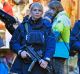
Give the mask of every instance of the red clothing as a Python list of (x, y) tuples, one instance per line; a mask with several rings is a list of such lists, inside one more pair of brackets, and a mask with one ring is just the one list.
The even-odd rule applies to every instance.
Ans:
[(3, 10), (12, 16), (13, 16), (12, 6), (8, 3), (6, 1), (3, 5)]

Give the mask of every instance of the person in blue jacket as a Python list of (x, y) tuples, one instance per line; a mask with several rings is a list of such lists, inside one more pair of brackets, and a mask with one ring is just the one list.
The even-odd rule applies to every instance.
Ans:
[[(70, 48), (72, 48), (70, 49), (70, 52), (72, 52), (72, 53), (70, 53), (70, 55), (75, 55), (75, 53), (78, 53), (78, 60), (77, 63), (79, 68), (79, 74), (80, 74), (80, 20), (76, 21), (73, 28), (72, 29), (70, 34)], [(71, 49), (73, 49), (71, 50)], [(73, 50), (74, 50), (74, 51)], [(72, 51), (73, 51), (73, 52)]]
[[(48, 71), (45, 69), (53, 56), (55, 49), (55, 42), (56, 44), (54, 35), (51, 31), (51, 26), (47, 25), (50, 24), (49, 21), (44, 22), (44, 19), (42, 17), (43, 12), (43, 8), (41, 4), (37, 2), (33, 2), (35, 3), (31, 4), (30, 9), (30, 17), (19, 25), (12, 36), (10, 43), (10, 49), (17, 54), (17, 56), (12, 66), (10, 71), (13, 73), (24, 74), (47, 74)], [(25, 45), (30, 46), (31, 46), (37, 50), (42, 49), (40, 50), (44, 51), (42, 58), (40, 61), (35, 63), (35, 65), (31, 71), (32, 72), (28, 72), (28, 69), (32, 61), (31, 59), (28, 60), (29, 57), (30, 59), (30, 54), (26, 51), (25, 50), (23, 46)], [(40, 45), (39, 46), (37, 42), (39, 41), (37, 37), (37, 36), (39, 37), (38, 35), (36, 36), (34, 33), (33, 33), (33, 36), (28, 34), (30, 33), (32, 34), (31, 32), (33, 31), (34, 32), (39, 30), (43, 35), (41, 38), (43, 39), (43, 43)], [(30, 36), (33, 40), (32, 40), (28, 37)], [(26, 28), (27, 28), (28, 31), (26, 33)], [(34, 39), (34, 43), (30, 43), (33, 41)], [(27, 27), (26, 27), (25, 26), (27, 22)], [(35, 35), (36, 37), (35, 39)], [(29, 41), (30, 40), (32, 41)]]

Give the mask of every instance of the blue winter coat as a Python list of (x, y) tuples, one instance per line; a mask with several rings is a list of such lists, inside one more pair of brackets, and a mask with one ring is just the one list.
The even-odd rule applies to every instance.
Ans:
[[(24, 21), (26, 22), (21, 23), (15, 31), (11, 39), (10, 44), (11, 50), (17, 54), (18, 56), (18, 52), (19, 50), (23, 50), (24, 49), (20, 49), (26, 44), (26, 37), (27, 33), (24, 25), (26, 25), (23, 23), (27, 22), (29, 26), (28, 28), (30, 31), (30, 28), (34, 28), (38, 26), (43, 26), (43, 28), (47, 36), (46, 35), (45, 44), (46, 42), (45, 51), (44, 58), (49, 57), (47, 58), (52, 58), (53, 54), (54, 54), (55, 46), (55, 39), (54, 35), (51, 31), (51, 26), (48, 25), (49, 22), (44, 22), (44, 19), (40, 18), (39, 20), (35, 21), (34, 21), (30, 18), (31, 19)], [(18, 72), (22, 70), (23, 64), (23, 59), (22, 61), (21, 57), (17, 56), (16, 60), (15, 60), (13, 65), (11, 69), (12, 72)]]
[[(70, 35), (70, 45), (71, 49), (79, 50), (80, 52), (80, 20), (77, 20), (79, 21), (75, 21), (77, 22), (75, 23)], [(80, 58), (80, 54), (79, 53), (78, 58)]]
[(74, 50), (78, 50), (78, 59), (77, 63), (79, 68), (79, 74), (80, 74), (80, 20), (77, 20), (79, 21), (75, 21), (77, 22), (75, 23), (70, 35), (70, 48)]

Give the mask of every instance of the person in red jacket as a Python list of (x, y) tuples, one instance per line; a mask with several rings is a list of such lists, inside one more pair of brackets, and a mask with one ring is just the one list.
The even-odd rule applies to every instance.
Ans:
[(13, 12), (12, 7), (9, 3), (4, 1), (3, 4), (3, 10), (12, 16), (13, 16)]

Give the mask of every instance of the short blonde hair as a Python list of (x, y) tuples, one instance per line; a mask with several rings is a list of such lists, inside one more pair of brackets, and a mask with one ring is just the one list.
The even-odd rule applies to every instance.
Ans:
[(37, 2), (32, 3), (29, 7), (31, 12), (31, 10), (35, 7), (39, 7), (43, 12), (43, 7), (41, 3)]

